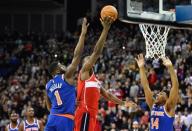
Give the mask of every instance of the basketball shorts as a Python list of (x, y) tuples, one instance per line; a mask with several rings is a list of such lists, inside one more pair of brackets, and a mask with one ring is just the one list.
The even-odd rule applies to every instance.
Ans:
[(78, 113), (80, 112), (78, 112), (75, 117), (75, 126), (74, 131), (95, 131), (96, 121), (96, 117), (95, 117), (91, 115), (87, 112)]
[(73, 131), (74, 127), (74, 120), (71, 119), (63, 116), (49, 115), (47, 123), (45, 127), (45, 130), (43, 131)]

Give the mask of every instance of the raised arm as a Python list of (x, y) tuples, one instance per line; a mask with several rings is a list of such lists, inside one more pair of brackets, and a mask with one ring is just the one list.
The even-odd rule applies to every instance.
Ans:
[(163, 63), (167, 68), (170, 74), (172, 83), (172, 87), (170, 91), (169, 97), (167, 101), (165, 106), (166, 106), (167, 111), (169, 112), (171, 116), (174, 116), (175, 114), (175, 109), (177, 102), (179, 98), (179, 84), (178, 79), (173, 66), (172, 63), (169, 58), (165, 57), (167, 58), (162, 58), (163, 62)]
[(114, 102), (115, 104), (124, 105), (125, 104), (124, 101), (121, 100), (114, 95), (110, 93), (103, 88), (101, 88), (100, 92), (101, 90), (101, 94), (106, 100)]
[(136, 60), (139, 67), (140, 76), (141, 82), (141, 84), (144, 90), (145, 96), (146, 101), (150, 109), (151, 109), (153, 104), (154, 104), (153, 95), (153, 94), (149, 86), (149, 84), (146, 76), (144, 64), (145, 64), (143, 54), (139, 54), (135, 60)]
[(65, 78), (71, 78), (76, 70), (76, 69), (80, 62), (82, 52), (83, 52), (85, 38), (86, 32), (87, 34), (87, 29), (89, 25), (87, 22), (87, 20), (85, 17), (83, 20), (81, 32), (79, 39), (79, 40), (75, 49), (74, 54), (72, 61), (72, 62), (68, 67), (65, 74)]
[(121, 106), (131, 107), (135, 106), (136, 108), (136, 104), (134, 102), (130, 101), (126, 102), (128, 101), (123, 101), (121, 100), (111, 93), (107, 91), (102, 87), (101, 88), (100, 92), (101, 90), (101, 94), (106, 100), (114, 102), (116, 104), (123, 105)]
[(104, 20), (100, 20), (102, 24), (103, 28), (102, 32), (99, 39), (96, 44), (94, 48), (93, 52), (90, 57), (83, 66), (82, 69), (82, 74), (87, 71), (91, 71), (89, 70), (92, 69), (93, 66), (96, 62), (103, 50), (103, 49), (107, 36), (109, 30), (112, 22), (113, 22), (112, 18), (108, 17), (104, 17), (106, 18)]

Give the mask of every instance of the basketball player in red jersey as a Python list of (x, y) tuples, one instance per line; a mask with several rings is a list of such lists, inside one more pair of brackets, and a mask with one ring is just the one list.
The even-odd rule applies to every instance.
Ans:
[(103, 29), (101, 35), (95, 46), (93, 53), (89, 56), (85, 57), (83, 61), (83, 65), (79, 74), (78, 80), (77, 93), (77, 98), (78, 106), (76, 110), (75, 117), (75, 127), (74, 131), (94, 131), (96, 122), (96, 118), (98, 111), (98, 103), (100, 98), (100, 94), (105, 98), (112, 101), (117, 104), (131, 106), (135, 104), (132, 102), (126, 102), (122, 101), (115, 96), (110, 93), (108, 93), (105, 89), (101, 87), (101, 83), (99, 81), (96, 77), (92, 69), (96, 62), (102, 52), (107, 36), (109, 30), (111, 25), (113, 22), (112, 18), (108, 17), (105, 17), (104, 20), (101, 20), (101, 25), (102, 23)]

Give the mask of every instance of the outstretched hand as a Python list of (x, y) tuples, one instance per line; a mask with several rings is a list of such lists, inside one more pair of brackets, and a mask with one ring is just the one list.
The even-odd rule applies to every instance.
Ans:
[(168, 69), (168, 67), (172, 67), (173, 66), (171, 61), (168, 57), (164, 57), (162, 58), (163, 64), (163, 65), (167, 67)]
[(139, 68), (144, 67), (145, 62), (143, 54), (141, 54), (137, 55), (137, 57), (135, 59), (139, 67)]
[(83, 18), (82, 27), (81, 31), (82, 29), (82, 33), (86, 34), (87, 32), (87, 28), (89, 27), (89, 23), (87, 23), (87, 19), (85, 18)]
[(112, 17), (106, 16), (108, 17), (106, 17), (103, 19), (100, 18), (101, 23), (104, 29), (105, 29), (109, 30), (111, 25), (113, 22), (114, 21)]

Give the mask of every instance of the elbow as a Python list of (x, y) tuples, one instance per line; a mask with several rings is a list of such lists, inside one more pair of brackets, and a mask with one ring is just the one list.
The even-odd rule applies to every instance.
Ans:
[(94, 57), (99, 57), (101, 53), (101, 51), (99, 50), (94, 50), (94, 51), (93, 53)]

